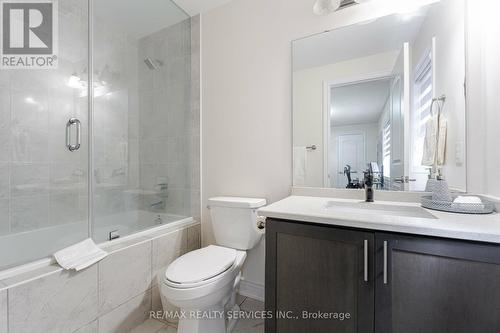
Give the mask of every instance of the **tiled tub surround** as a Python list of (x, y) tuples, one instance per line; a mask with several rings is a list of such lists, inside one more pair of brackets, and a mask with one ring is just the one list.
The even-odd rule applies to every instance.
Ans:
[[(58, 225), (41, 229), (34, 232), (27, 232), (4, 236), (0, 236), (0, 267), (3, 267), (16, 269), (15, 263), (22, 262), (28, 262), (33, 258), (44, 256), (48, 256), (60, 249), (64, 247), (64, 244), (73, 244), (79, 242), (88, 231), (88, 223), (85, 221), (68, 224)], [(170, 214), (158, 213), (138, 210), (136, 211), (126, 211), (119, 213), (96, 219), (94, 226), (94, 234), (99, 236), (93, 238), (96, 243), (104, 242), (108, 240), (108, 236), (111, 231), (117, 231), (119, 235), (130, 235), (153, 227), (162, 229), (172, 227), (181, 224), (184, 220), (192, 218)], [(12, 250), (21, 244), (30, 244), (30, 246), (24, 246), (17, 250)]]
[(81, 272), (65, 271), (55, 264), (5, 279), (0, 281), (0, 333), (37, 333), (58, 332), (65, 333), (78, 332), (121, 333), (129, 331), (147, 319), (151, 309), (160, 310), (161, 306), (157, 285), (158, 274), (162, 274), (167, 266), (180, 255), (200, 247), (200, 224), (192, 222), (177, 230), (144, 235), (116, 243), (111, 242), (103, 247), (111, 254), (99, 263)]

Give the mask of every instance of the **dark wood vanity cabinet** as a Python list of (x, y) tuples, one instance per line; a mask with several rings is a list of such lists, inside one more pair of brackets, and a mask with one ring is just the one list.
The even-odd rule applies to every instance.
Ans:
[[(274, 318), (266, 320), (265, 332), (270, 333), (340, 332), (344, 333), (373, 331), (374, 323), (374, 259), (367, 256), (374, 256), (374, 233), (344, 230), (313, 226), (295, 222), (291, 223), (269, 219), (266, 228), (266, 310), (272, 311)], [(342, 316), (347, 312), (352, 318), (324, 319), (313, 317), (317, 313)], [(304, 310), (308, 314), (304, 318)]]
[[(475, 333), (500, 332), (500, 246), (488, 244), (357, 230), (272, 219), (268, 219), (266, 235), (266, 310), (274, 315), (266, 320), (266, 333), (325, 332), (427, 333)], [(334, 315), (349, 313), (351, 318), (342, 320), (338, 317), (327, 319), (304, 317), (303, 310), (312, 315), (318, 312)]]
[(500, 246), (481, 243), (380, 233), (376, 233), (376, 273), (375, 310), (376, 333), (489, 333), (500, 332)]

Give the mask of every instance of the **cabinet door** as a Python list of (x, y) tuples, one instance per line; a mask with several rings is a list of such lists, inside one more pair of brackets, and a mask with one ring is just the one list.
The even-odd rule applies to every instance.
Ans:
[(428, 238), (410, 237), (385, 234), (376, 234), (376, 310), (375, 317), (377, 333), (476, 333), (500, 332), (500, 247), (486, 244)]
[[(266, 228), (266, 310), (273, 312), (274, 317), (266, 320), (266, 333), (303, 333), (307, 332), (330, 333), (373, 332), (374, 320), (374, 233), (369, 233), (325, 227), (269, 219)], [(316, 313), (328, 314), (331, 318), (303, 317), (304, 312), (311, 315)], [(336, 317), (349, 313), (350, 319)]]

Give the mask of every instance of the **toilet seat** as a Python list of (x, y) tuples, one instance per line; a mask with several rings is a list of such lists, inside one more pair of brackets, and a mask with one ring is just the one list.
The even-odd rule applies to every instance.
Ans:
[(224, 277), (227, 273), (231, 271), (237, 260), (238, 254), (238, 250), (212, 245), (211, 245), (204, 248), (190, 252), (178, 258), (170, 264), (165, 273), (164, 279), (164, 283), (175, 288), (193, 288), (209, 284)]

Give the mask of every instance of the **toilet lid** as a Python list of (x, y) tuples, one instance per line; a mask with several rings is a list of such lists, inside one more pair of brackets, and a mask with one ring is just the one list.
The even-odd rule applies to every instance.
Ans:
[(172, 282), (182, 284), (195, 283), (207, 280), (220, 274), (227, 270), (233, 265), (236, 258), (237, 252), (236, 250), (218, 246), (210, 245), (210, 246), (190, 252), (180, 257), (170, 264), (166, 271), (166, 278)]

